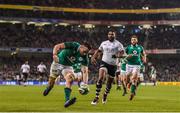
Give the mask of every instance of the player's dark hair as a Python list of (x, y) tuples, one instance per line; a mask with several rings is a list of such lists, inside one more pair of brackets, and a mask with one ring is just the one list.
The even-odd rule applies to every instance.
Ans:
[(83, 45), (89, 49), (90, 51), (92, 47), (91, 46), (87, 41), (85, 41), (81, 44)]
[(115, 29), (110, 28), (108, 31), (108, 33), (111, 32), (115, 32), (116, 33)]

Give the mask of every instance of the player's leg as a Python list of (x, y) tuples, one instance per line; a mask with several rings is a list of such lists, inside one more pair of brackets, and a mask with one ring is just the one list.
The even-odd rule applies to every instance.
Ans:
[(138, 76), (137, 87), (144, 81), (144, 78), (143, 73), (140, 73)]
[(131, 84), (131, 79), (133, 68), (132, 66), (127, 64), (126, 67), (126, 85), (128, 90), (130, 90), (131, 85), (132, 83)]
[(153, 73), (152, 78), (153, 86), (156, 86), (156, 75), (154, 74)]
[(109, 75), (107, 79), (107, 81), (105, 91), (103, 95), (102, 103), (105, 104), (107, 101), (107, 97), (110, 92), (111, 88), (112, 88), (112, 84), (114, 80), (114, 77), (113, 77)]
[(91, 103), (92, 105), (96, 105), (98, 103), (99, 97), (100, 92), (102, 87), (103, 81), (103, 80), (105, 77), (107, 73), (107, 68), (105, 67), (101, 67), (99, 70), (99, 75), (98, 80), (96, 84), (96, 95), (92, 102)]
[(121, 82), (120, 71), (117, 71), (116, 74), (116, 82), (117, 86), (116, 90), (121, 90)]
[(130, 91), (131, 92), (129, 100), (132, 100), (136, 94), (136, 89), (138, 80), (138, 76), (140, 72), (140, 66), (133, 66), (133, 68), (131, 80), (132, 83)]
[(23, 85), (26, 86), (28, 75), (28, 73), (23, 73)]
[(40, 72), (39, 73), (38, 77), (39, 76), (38, 80), (39, 78), (39, 85), (41, 85), (43, 81), (43, 77), (44, 73)]
[(123, 95), (121, 96), (125, 96), (127, 93), (127, 79), (126, 72), (122, 70), (121, 73), (122, 80), (123, 82), (122, 81), (123, 91)]
[(50, 75), (48, 80), (48, 84), (46, 88), (43, 93), (44, 96), (48, 95), (51, 90), (53, 87), (55, 83), (55, 81), (59, 74), (59, 70), (60, 66), (59, 64), (53, 62), (51, 65), (50, 71)]
[(73, 71), (67, 69), (66, 71), (65, 69), (63, 73), (66, 83), (64, 90), (65, 96), (65, 102), (64, 107), (67, 107), (75, 103), (76, 101), (76, 97), (74, 97), (70, 99), (71, 94), (72, 90), (71, 87), (74, 79), (74, 75)]
[(46, 88), (43, 93), (44, 96), (47, 96), (51, 90), (54, 86), (54, 84), (56, 79), (57, 78), (50, 75), (49, 79), (48, 80), (48, 84)]
[(82, 82), (83, 78), (82, 73), (80, 72), (76, 73), (74, 73), (75, 77), (75, 79), (78, 83), (78, 88), (79, 86), (80, 88), (81, 84), (85, 84)]
[(106, 86), (105, 93), (104, 91), (102, 102), (104, 105), (107, 101), (107, 97), (110, 92), (111, 88), (112, 88), (112, 84), (114, 80), (116, 70), (116, 66), (107, 65), (108, 73), (109, 77), (108, 75)]

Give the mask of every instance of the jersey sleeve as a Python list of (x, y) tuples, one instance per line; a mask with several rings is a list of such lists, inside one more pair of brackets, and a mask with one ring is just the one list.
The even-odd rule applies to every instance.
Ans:
[(118, 51), (124, 51), (124, 47), (120, 42), (119, 44)]
[(70, 49), (72, 49), (77, 50), (80, 46), (80, 44), (76, 42), (65, 42), (64, 45), (65, 43), (65, 48)]
[(129, 47), (128, 45), (125, 49), (125, 53), (128, 54), (128, 51)]
[(30, 70), (30, 66), (28, 65), (29, 70)]
[(145, 52), (144, 51), (144, 49), (141, 45), (141, 53)]
[(103, 44), (102, 42), (98, 49), (102, 51), (103, 51)]

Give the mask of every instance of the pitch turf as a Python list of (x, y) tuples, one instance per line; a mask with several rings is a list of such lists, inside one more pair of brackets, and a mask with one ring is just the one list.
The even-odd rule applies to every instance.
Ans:
[(64, 102), (64, 93), (63, 86), (55, 86), (54, 88), (47, 97), (42, 96), (42, 93), (45, 88), (45, 86), (29, 86), (25, 87), (21, 86), (0, 86), (0, 112), (7, 112), (11, 111), (18, 112), (24, 111), (25, 112), (50, 112), (48, 111), (57, 112), (84, 112), (82, 111), (91, 112), (106, 112), (135, 111), (133, 112), (138, 111), (142, 112), (149, 111), (166, 111), (164, 112), (173, 111), (179, 111), (180, 113), (180, 87), (178, 86), (159, 86), (155, 87), (151, 86), (142, 86), (138, 88), (137, 96), (135, 97), (133, 101), (128, 101), (129, 94), (124, 97), (120, 95), (122, 95), (122, 91), (116, 91), (114, 85), (113, 87), (110, 94), (108, 98), (107, 104), (103, 105), (100, 99), (100, 102), (95, 106), (91, 105), (90, 103), (92, 100), (95, 94), (95, 85), (90, 86), (91, 90), (89, 94), (85, 96), (80, 95), (78, 91), (77, 92), (77, 87), (73, 87), (73, 90), (72, 95), (77, 97), (77, 102), (73, 105), (68, 108), (63, 108)]

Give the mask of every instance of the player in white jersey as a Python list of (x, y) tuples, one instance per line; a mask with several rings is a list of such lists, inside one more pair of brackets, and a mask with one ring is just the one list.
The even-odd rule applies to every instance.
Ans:
[(152, 80), (154, 87), (156, 84), (156, 75), (157, 77), (156, 72), (157, 74), (155, 67), (152, 65), (150, 68), (150, 72), (151, 82)]
[(121, 56), (124, 52), (124, 48), (122, 44), (118, 41), (115, 38), (115, 32), (112, 30), (111, 29), (108, 33), (108, 40), (101, 43), (100, 47), (96, 51), (92, 57), (91, 60), (92, 63), (95, 64), (98, 62), (96, 61), (99, 53), (103, 53), (102, 58), (101, 64), (99, 70), (99, 75), (98, 80), (96, 86), (96, 95), (94, 99), (91, 103), (92, 105), (96, 105), (99, 99), (99, 94), (101, 90), (102, 86), (103, 80), (106, 76), (108, 74), (109, 76), (107, 78), (106, 88), (104, 93), (103, 96), (102, 103), (105, 104), (107, 100), (107, 96), (110, 91), (112, 84), (114, 80), (116, 69), (116, 57), (117, 57)]
[(45, 77), (47, 70), (46, 66), (42, 61), (37, 67), (37, 69), (39, 77), (39, 81), (41, 81), (42, 83), (43, 77), (44, 75)]
[(23, 77), (22, 76), (24, 84), (24, 86), (26, 82), (29, 74), (30, 72), (30, 67), (28, 63), (28, 61), (24, 61), (26, 62), (21, 66), (21, 70)]

